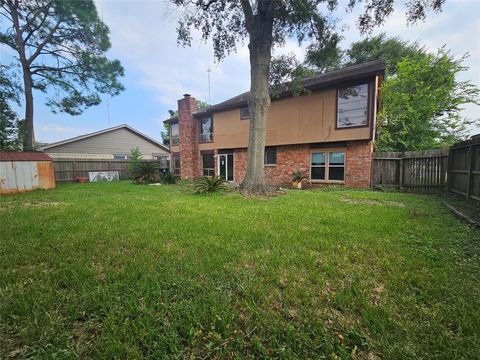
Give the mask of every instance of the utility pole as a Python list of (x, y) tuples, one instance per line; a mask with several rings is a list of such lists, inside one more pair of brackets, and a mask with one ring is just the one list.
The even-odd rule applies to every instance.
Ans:
[(110, 127), (110, 116), (109, 103), (109, 99), (108, 96), (106, 101), (107, 105), (107, 113), (108, 127)]
[(211, 69), (210, 64), (207, 69), (208, 77), (208, 102), (210, 106), (211, 104), (211, 94), (210, 81), (210, 77)]

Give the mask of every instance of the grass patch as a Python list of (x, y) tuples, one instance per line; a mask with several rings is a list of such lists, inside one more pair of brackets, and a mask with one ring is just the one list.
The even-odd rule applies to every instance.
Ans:
[(439, 198), (417, 195), (336, 189), (330, 190), (293, 191), (268, 199), (244, 198), (238, 194), (198, 196), (187, 186), (140, 186), (120, 182), (60, 185), (56, 190), (34, 192), (0, 198), (0, 357), (67, 358), (300, 358), (476, 358), (480, 352), (480, 231), (471, 229), (453, 217)]

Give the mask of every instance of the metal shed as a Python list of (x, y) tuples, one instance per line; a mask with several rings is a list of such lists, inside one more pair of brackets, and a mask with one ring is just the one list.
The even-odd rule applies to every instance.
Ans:
[(0, 194), (11, 194), (21, 192), (31, 191), (37, 189), (50, 189), (55, 188), (54, 169), (52, 159), (46, 153), (40, 152), (0, 152)]

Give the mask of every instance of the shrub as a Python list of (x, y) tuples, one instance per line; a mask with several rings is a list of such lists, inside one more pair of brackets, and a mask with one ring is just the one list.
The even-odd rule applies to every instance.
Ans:
[(162, 183), (167, 184), (175, 184), (178, 182), (179, 178), (179, 177), (170, 172), (166, 172), (166, 173), (161, 174), (160, 179)]
[(133, 175), (134, 169), (137, 165), (141, 163), (142, 154), (138, 147), (131, 149), (131, 161), (128, 167), (128, 169), (129, 177), (133, 180), (134, 180)]
[(305, 176), (299, 171), (295, 171), (292, 175), (292, 182), (299, 182), (305, 179)]
[(156, 164), (152, 162), (138, 162), (132, 169), (132, 181), (137, 184), (142, 184), (155, 183), (160, 180), (160, 175), (159, 170)]
[(218, 176), (208, 177), (204, 176), (195, 180), (194, 185), (195, 191), (198, 193), (202, 193), (202, 194), (206, 193), (217, 192), (221, 190), (225, 189), (225, 180), (222, 178)]

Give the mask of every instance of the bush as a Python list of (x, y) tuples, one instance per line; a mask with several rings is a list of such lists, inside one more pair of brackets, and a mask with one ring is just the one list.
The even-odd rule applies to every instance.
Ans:
[(299, 171), (295, 171), (292, 175), (292, 182), (299, 182), (305, 179), (305, 176)]
[(160, 179), (162, 183), (167, 184), (175, 184), (178, 182), (179, 178), (179, 177), (170, 172), (165, 172), (167, 173), (161, 174)]
[(139, 162), (133, 166), (132, 171), (132, 181), (137, 184), (142, 184), (155, 183), (160, 180), (160, 175), (159, 170), (156, 164), (152, 162)]
[(219, 176), (209, 177), (205, 176), (195, 180), (194, 185), (195, 191), (198, 193), (203, 193), (201, 194), (208, 193), (217, 192), (221, 190), (225, 189), (225, 180)]

